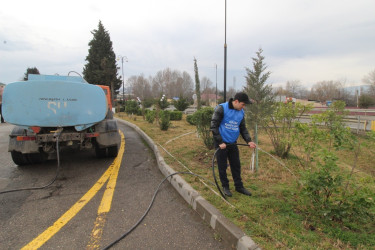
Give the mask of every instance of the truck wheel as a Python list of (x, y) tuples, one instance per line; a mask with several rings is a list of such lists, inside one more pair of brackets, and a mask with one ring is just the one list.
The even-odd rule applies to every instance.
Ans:
[(116, 157), (118, 154), (118, 147), (117, 145), (115, 146), (108, 147), (108, 157)]
[(106, 148), (101, 148), (97, 145), (96, 144), (95, 149), (96, 157), (101, 158), (107, 157), (106, 156)]
[(39, 152), (41, 153), (33, 153), (27, 154), (29, 161), (32, 164), (36, 164), (45, 162), (47, 159), (47, 154), (43, 152)]
[(15, 151), (11, 151), (11, 155), (12, 159), (15, 164), (20, 166), (30, 164), (29, 160), (28, 159), (27, 155), (20, 153), (22, 152)]

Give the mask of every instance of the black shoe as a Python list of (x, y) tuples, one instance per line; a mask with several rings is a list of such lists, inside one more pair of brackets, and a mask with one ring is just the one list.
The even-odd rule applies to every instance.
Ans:
[(232, 197), (232, 194), (228, 187), (223, 187), (223, 192), (226, 196), (231, 197)]
[(235, 190), (240, 193), (245, 195), (250, 196), (252, 195), (250, 191), (249, 191), (243, 187), (241, 188), (236, 188)]

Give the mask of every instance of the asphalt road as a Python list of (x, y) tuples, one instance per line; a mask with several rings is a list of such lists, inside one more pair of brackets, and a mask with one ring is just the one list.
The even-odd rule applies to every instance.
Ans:
[[(61, 169), (57, 179), (50, 187), (40, 190), (14, 192), (0, 195), (0, 249), (19, 249), (36, 240), (42, 238), (39, 242), (43, 242), (40, 249), (101, 249), (130, 229), (144, 213), (148, 207), (155, 190), (164, 176), (160, 173), (152, 152), (134, 130), (124, 125), (118, 124), (125, 137), (125, 150), (122, 160), (118, 158), (120, 162), (118, 175), (115, 181), (115, 188), (106, 188), (107, 182), (99, 189), (93, 191), (92, 186), (103, 184), (98, 180), (116, 160), (112, 159), (96, 159), (93, 150), (79, 151), (66, 150), (61, 153)], [(215, 239), (215, 233), (186, 203), (167, 181), (162, 187), (150, 212), (141, 224), (130, 234), (111, 249), (228, 249), (229, 247)], [(12, 128), (10, 124), (0, 124), (0, 191), (18, 188), (42, 186), (50, 182), (56, 174), (57, 161), (51, 161), (41, 164), (19, 167), (12, 162), (10, 155), (7, 151), (8, 143), (8, 135)], [(105, 213), (99, 213), (102, 201), (108, 199), (107, 191), (114, 191), (112, 201), (102, 203), (111, 209)], [(85, 198), (87, 194), (94, 194), (91, 200)], [(71, 216), (69, 220), (61, 215)], [(48, 238), (43, 237), (47, 231)], [(56, 232), (50, 233), (60, 226)], [(79, 210), (73, 208), (81, 206)]]

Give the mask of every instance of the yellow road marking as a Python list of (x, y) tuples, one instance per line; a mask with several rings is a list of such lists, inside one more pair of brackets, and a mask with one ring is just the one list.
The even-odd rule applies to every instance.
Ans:
[[(110, 176), (100, 205), (98, 209), (98, 215), (94, 223), (94, 227), (91, 234), (90, 240), (86, 248), (87, 249), (100, 249), (100, 243), (104, 228), (106, 220), (106, 215), (110, 210), (113, 196), (116, 185), (119, 170), (121, 165), (122, 157), (115, 159), (114, 164), (115, 166)], [(118, 153), (122, 155), (125, 149), (125, 143), (121, 143), (121, 147)]]
[[(38, 236), (29, 243), (22, 248), (22, 250), (31, 249), (37, 249), (41, 247), (45, 243), (53, 236), (74, 217), (96, 194), (102, 187), (111, 175), (115, 167), (115, 163), (112, 163), (105, 172), (99, 179), (85, 195), (79, 200), (66, 212), (51, 226)], [(124, 147), (125, 142), (123, 133), (120, 131), (121, 136), (122, 140), (120, 149)], [(114, 162), (120, 157), (122, 160), (123, 150), (120, 154), (120, 150), (119, 153)]]

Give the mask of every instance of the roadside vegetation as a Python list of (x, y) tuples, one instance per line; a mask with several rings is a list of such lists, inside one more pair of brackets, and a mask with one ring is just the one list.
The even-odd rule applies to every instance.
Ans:
[[(293, 248), (298, 249), (330, 249), (334, 248), (357, 249), (372, 249), (375, 245), (375, 225), (374, 221), (375, 209), (374, 203), (375, 183), (374, 153), (375, 153), (374, 134), (362, 135), (355, 135), (340, 125), (340, 115), (333, 108), (332, 112), (316, 116), (310, 125), (297, 123), (293, 128), (294, 136), (291, 140), (292, 145), (286, 158), (276, 156), (274, 146), (270, 136), (262, 128), (258, 132), (259, 160), (259, 168), (257, 172), (250, 171), (252, 152), (248, 147), (240, 147), (244, 185), (252, 191), (253, 197), (247, 197), (235, 192), (228, 200), (233, 206), (230, 205), (200, 182), (197, 177), (183, 176), (196, 190), (223, 213), (228, 218), (242, 229), (263, 249)], [(154, 121), (150, 123), (141, 116), (129, 115), (118, 113), (118, 117), (134, 123), (153, 139), (155, 143), (160, 145), (160, 151), (168, 164), (177, 171), (186, 171), (186, 167), (195, 173), (213, 181), (211, 160), (215, 150), (206, 144), (210, 144), (209, 138), (205, 138), (204, 127), (197, 125), (197, 118), (183, 116), (181, 120), (171, 120), (168, 130), (162, 130)], [(201, 111), (200, 118), (204, 123), (205, 114), (212, 111)], [(215, 186), (208, 185), (216, 191)], [(166, 153), (165, 148), (173, 157)], [(268, 155), (273, 155), (277, 160)]]
[[(271, 86), (266, 82), (270, 74), (267, 68), (260, 48), (252, 60), (253, 68), (246, 68), (246, 86), (244, 90), (254, 103), (246, 107), (246, 124), (258, 146), (258, 151), (254, 152), (247, 147), (240, 146), (244, 186), (253, 192), (252, 198), (234, 192), (228, 203), (219, 196), (215, 186), (204, 185), (199, 178), (191, 176), (183, 176), (196, 190), (253, 239), (260, 246), (265, 249), (330, 249), (334, 248), (353, 249), (370, 249), (375, 247), (375, 168), (374, 164), (375, 148), (375, 132), (359, 135), (354, 134), (344, 125), (343, 120), (346, 115), (344, 101), (336, 100), (323, 113), (312, 115), (310, 123), (300, 123), (299, 117), (313, 108), (297, 103), (276, 101)], [(197, 99), (197, 111), (192, 115), (185, 116), (165, 110), (167, 106), (162, 103), (166, 101), (163, 95), (160, 101), (154, 102), (154, 110), (150, 111), (140, 110), (136, 112), (129, 107), (131, 101), (127, 101), (124, 113), (117, 114), (120, 118), (128, 120), (136, 124), (157, 143), (167, 163), (177, 171), (191, 171), (213, 182), (212, 159), (214, 152), (210, 123), (213, 111), (212, 107), (199, 108), (199, 89), (200, 83), (195, 60)], [(250, 166), (251, 162), (255, 162), (255, 173)], [(239, 139), (238, 143), (245, 143)]]

